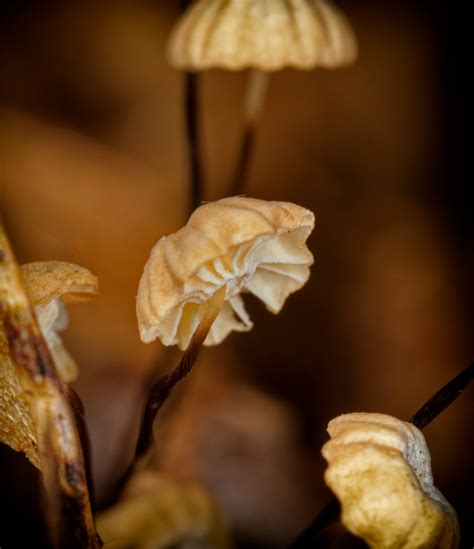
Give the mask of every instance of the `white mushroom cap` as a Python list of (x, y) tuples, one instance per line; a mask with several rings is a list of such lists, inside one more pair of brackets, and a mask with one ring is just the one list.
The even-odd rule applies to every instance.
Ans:
[(266, 71), (274, 71), (290, 66), (302, 69), (311, 69), (319, 66), (329, 68), (345, 65), (354, 61), (357, 55), (357, 42), (351, 26), (344, 14), (331, 3), (323, 0), (197, 0), (177, 23), (170, 40), (168, 54), (171, 65), (179, 69), (196, 70), (219, 68), (234, 70), (246, 68), (254, 68)]
[(233, 197), (205, 204), (194, 212), (185, 227), (170, 236), (161, 238), (152, 250), (140, 281), (137, 298), (137, 315), (141, 340), (148, 343), (159, 337), (164, 345), (178, 345), (182, 350), (186, 349), (202, 317), (201, 305), (207, 301), (222, 287), (226, 288), (225, 303), (205, 342), (206, 346), (219, 344), (231, 331), (249, 331), (252, 326), (239, 293), (247, 291), (260, 298), (271, 312), (278, 313), (289, 295), (303, 286), (308, 279), (313, 258), (306, 245), (306, 241), (314, 226), (313, 212), (294, 204), (285, 202), (273, 202), (241, 197)]
[(78, 372), (76, 363), (65, 347), (58, 332), (65, 330), (68, 325), (68, 316), (64, 303), (70, 303), (88, 301), (94, 298), (98, 292), (98, 279), (89, 270), (71, 263), (55, 261), (47, 261), (45, 262), (34, 262), (22, 265), (20, 270), (24, 285), (35, 311), (39, 326), (63, 381), (68, 382), (75, 380)]
[(352, 413), (340, 416), (330, 421), (327, 429), (332, 439), (323, 446), (322, 453), (329, 465), (325, 473), (325, 481), (339, 499), (342, 509), (341, 520), (348, 530), (365, 540), (371, 548), (454, 548), (459, 546), (459, 527), (456, 512), (433, 483), (430, 454), (422, 432), (413, 425), (384, 414), (372, 413)]

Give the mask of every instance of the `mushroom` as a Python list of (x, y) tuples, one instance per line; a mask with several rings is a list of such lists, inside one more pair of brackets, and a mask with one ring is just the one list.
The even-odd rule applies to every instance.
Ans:
[(245, 309), (241, 294), (248, 291), (261, 299), (272, 313), (278, 313), (289, 295), (302, 287), (308, 279), (313, 258), (305, 243), (314, 226), (314, 214), (303, 207), (287, 202), (273, 202), (241, 197), (232, 197), (205, 204), (197, 209), (184, 227), (172, 235), (161, 238), (152, 250), (140, 281), (137, 299), (137, 314), (141, 340), (147, 343), (159, 338), (164, 345), (177, 345), (183, 350), (187, 349), (205, 313), (205, 307), (213, 300), (221, 299), (220, 311), (204, 341), (204, 345), (217, 345), (232, 331), (249, 331), (253, 325)]
[(93, 299), (98, 293), (98, 278), (85, 268), (67, 262), (53, 261), (46, 262), (33, 262), (21, 266), (20, 271), (26, 291), (34, 308), (39, 325), (63, 381), (70, 382), (77, 378), (77, 365), (65, 347), (58, 332), (65, 330), (68, 325), (68, 317), (65, 304), (83, 302)]
[(447, 549), (459, 547), (460, 533), (456, 512), (433, 483), (429, 451), (423, 433), (414, 425), (385, 414), (371, 413), (352, 413), (339, 416), (329, 422), (328, 429), (331, 439), (322, 447), (322, 454), (328, 463), (324, 479), (340, 501), (342, 510), (341, 519), (349, 531), (365, 540), (370, 547), (393, 549), (400, 548), (434, 547)]
[(192, 5), (178, 22), (171, 36), (168, 48), (168, 57), (171, 65), (177, 68), (194, 71), (215, 68), (234, 70), (252, 68), (264, 71), (275, 71), (289, 66), (301, 69), (312, 69), (318, 66), (332, 68), (348, 64), (354, 61), (357, 55), (357, 42), (350, 24), (344, 14), (331, 2), (324, 0), (245, 0), (199, 0)]
[(190, 547), (214, 549), (231, 547), (214, 501), (206, 490), (202, 486), (195, 482), (176, 479), (169, 475), (150, 469), (136, 473), (127, 485), (119, 502), (115, 505), (101, 512), (97, 517), (97, 527), (108, 548), (156, 549), (174, 547)]
[[(244, 101), (244, 126), (239, 155), (232, 181), (232, 194), (239, 194), (243, 192), (254, 140), (253, 136), (264, 104), (269, 79), (268, 73), (288, 67), (309, 70), (317, 67), (334, 68), (350, 64), (357, 58), (358, 48), (355, 34), (347, 18), (332, 2), (320, 0), (199, 0), (191, 5), (178, 21), (171, 35), (168, 45), (168, 60), (173, 67), (188, 71), (200, 71), (213, 68), (220, 68), (230, 70), (251, 69)], [(197, 131), (198, 123), (196, 109), (196, 75), (187, 74), (186, 104), (188, 124), (188, 138), (192, 162), (191, 171), (194, 196), (199, 195), (201, 184)]]

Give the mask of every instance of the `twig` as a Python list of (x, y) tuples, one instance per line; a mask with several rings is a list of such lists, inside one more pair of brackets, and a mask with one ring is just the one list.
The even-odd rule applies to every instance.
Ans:
[(0, 224), (0, 313), (8, 342), (12, 361), (20, 384), (29, 398), (30, 409), (36, 430), (39, 455), (46, 493), (46, 518), (53, 545), (59, 547), (95, 549), (101, 547), (102, 543), (95, 530), (90, 501), (82, 449), (76, 427), (74, 413), (68, 401), (65, 388), (59, 377), (47, 346), (39, 329), (31, 306), (23, 288), (18, 267), (2, 225)]
[(249, 75), (245, 94), (244, 105), (244, 117), (242, 137), (239, 149), (237, 162), (235, 167), (231, 184), (231, 195), (239, 195), (244, 193), (248, 177), (249, 169), (253, 154), (256, 133), (258, 124), (265, 100), (269, 81), (269, 73), (258, 70), (252, 70)]
[[(449, 405), (453, 403), (462, 392), (474, 378), (474, 362), (444, 386), (433, 396), (415, 413), (410, 422), (421, 430), (427, 426), (446, 409)], [(301, 549), (304, 547), (317, 547), (316, 543), (318, 539), (331, 524), (333, 522), (338, 519), (340, 511), (340, 504), (336, 498), (332, 498), (324, 508), (320, 512), (316, 518), (289, 547), (289, 549)]]

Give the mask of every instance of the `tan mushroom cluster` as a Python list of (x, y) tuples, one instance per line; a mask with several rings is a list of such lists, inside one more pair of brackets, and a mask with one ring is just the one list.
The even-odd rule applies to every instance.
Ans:
[(161, 238), (152, 250), (140, 281), (137, 299), (137, 314), (141, 339), (148, 343), (158, 337), (164, 345), (178, 344), (181, 349), (186, 349), (203, 316), (203, 305), (225, 288), (224, 304), (205, 341), (206, 346), (218, 344), (232, 331), (249, 331), (253, 326), (245, 309), (241, 294), (248, 291), (263, 301), (270, 312), (279, 312), (288, 296), (303, 286), (309, 277), (313, 257), (306, 245), (306, 241), (314, 226), (314, 214), (299, 205), (286, 202), (273, 202), (241, 197), (232, 197), (205, 204), (194, 212), (185, 227), (170, 236)]
[(170, 39), (168, 55), (171, 64), (178, 69), (199, 70), (214, 68), (223, 68), (233, 70), (252, 68), (268, 71), (275, 71), (287, 66), (302, 69), (311, 69), (317, 67), (337, 67), (351, 63), (357, 57), (357, 42), (351, 26), (343, 13), (331, 1), (321, 0), (199, 0), (193, 4), (179, 21)]
[(422, 433), (415, 426), (388, 415), (373, 413), (352, 413), (337, 417), (328, 424), (328, 431), (332, 439), (323, 446), (322, 453), (329, 465), (325, 473), (325, 481), (340, 501), (342, 510), (341, 519), (349, 531), (365, 540), (370, 547), (391, 549), (400, 548), (455, 548), (459, 546), (460, 534), (456, 512), (433, 483), (429, 451)]
[[(61, 379), (67, 383), (77, 376), (77, 366), (65, 347), (57, 332), (67, 327), (67, 314), (63, 303), (86, 301), (97, 295), (98, 287), (97, 278), (86, 269), (70, 263), (50, 261), (29, 263), (20, 267), (23, 284), (37, 316), (38, 323), (47, 343)], [(10, 357), (8, 343), (3, 326), (0, 324), (0, 441), (8, 445), (14, 450), (24, 452), (27, 457), (36, 467), (40, 467), (37, 444), (37, 435), (30, 411), (29, 396), (23, 389)]]

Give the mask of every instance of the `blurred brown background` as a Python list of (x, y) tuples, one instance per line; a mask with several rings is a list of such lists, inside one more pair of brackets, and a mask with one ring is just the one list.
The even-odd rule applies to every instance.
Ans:
[[(201, 479), (215, 495), (241, 547), (282, 547), (300, 531), (330, 496), (322, 480), (324, 464), (319, 452), (329, 418), (347, 411), (379, 411), (408, 419), (427, 398), (472, 360), (473, 242), (474, 235), (472, 191), (466, 182), (464, 149), (465, 41), (466, 14), (435, 1), (341, 2), (358, 34), (361, 55), (355, 67), (333, 71), (284, 71), (273, 75), (247, 194), (260, 198), (293, 201), (316, 211), (317, 227), (309, 243), (317, 258), (309, 284), (289, 301), (278, 318), (267, 313), (259, 303), (248, 300), (255, 327), (250, 334), (234, 334), (218, 348), (206, 349), (195, 372), (171, 401), (160, 422), (157, 463), (173, 475)], [(164, 371), (176, 362), (177, 352), (140, 343), (133, 309), (138, 280), (152, 245), (163, 235), (178, 229), (186, 220), (188, 187), (183, 134), (182, 75), (167, 65), (164, 45), (178, 13), (178, 2), (70, 0), (66, 2), (6, 2), (0, 7), (0, 206), (20, 261), (65, 260), (84, 265), (100, 277), (100, 299), (71, 309), (66, 340), (82, 371), (76, 386), (85, 403), (94, 449), (94, 462), (99, 500), (104, 501), (116, 476), (128, 461), (142, 402), (141, 382), (156, 362)], [(426, 430), (436, 483), (460, 514), (466, 547), (472, 546), (474, 444), (472, 440), (473, 387)], [(226, 195), (237, 148), (245, 73), (210, 71), (201, 77), (202, 136), (205, 156), (206, 200)], [(34, 473), (25, 461), (2, 447), (0, 478), (5, 521), (0, 521), (0, 547), (20, 547), (39, 539)]]

